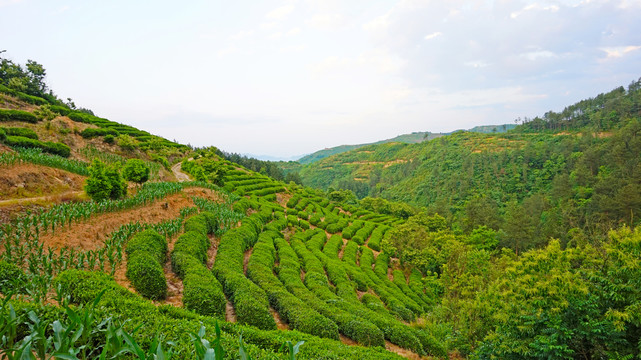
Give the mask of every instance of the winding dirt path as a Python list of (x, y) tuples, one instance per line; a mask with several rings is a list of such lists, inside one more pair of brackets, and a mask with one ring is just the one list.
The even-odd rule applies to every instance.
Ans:
[(182, 164), (183, 163), (179, 162), (178, 163), (172, 166), (171, 169), (176, 178), (178, 182), (182, 182), (189, 181), (191, 180), (189, 176), (190, 175), (188, 175), (182, 171)]

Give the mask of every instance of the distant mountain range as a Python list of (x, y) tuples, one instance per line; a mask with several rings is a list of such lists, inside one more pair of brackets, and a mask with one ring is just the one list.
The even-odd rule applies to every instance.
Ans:
[[(418, 132), (413, 132), (409, 134), (404, 134), (388, 139), (370, 143), (351, 145), (342, 145), (317, 151), (311, 154), (300, 157), (297, 161), (302, 164), (309, 164), (330, 156), (359, 148), (363, 146), (397, 142), (402, 143), (418, 143), (431, 140), (442, 136), (451, 134), (458, 131), (464, 131), (480, 133), (502, 133), (515, 128), (516, 124), (504, 124), (500, 125), (482, 125), (466, 130), (458, 130), (446, 133)], [(261, 156), (260, 160), (272, 160)], [(293, 157), (288, 160), (294, 160)]]

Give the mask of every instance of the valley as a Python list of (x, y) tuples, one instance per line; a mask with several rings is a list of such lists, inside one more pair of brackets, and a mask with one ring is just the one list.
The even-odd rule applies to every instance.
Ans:
[(30, 95), (0, 84), (0, 314), (0, 356), (8, 358), (67, 359), (142, 358), (229, 359), (291, 359), (632, 358), (638, 354), (641, 263), (641, 156), (641, 79), (624, 88), (617, 89), (499, 132), (487, 127), (447, 134), (416, 133), (413, 140), (386, 141), (321, 154), (300, 163), (272, 163), (225, 153), (213, 146), (194, 148), (98, 116), (48, 94)]

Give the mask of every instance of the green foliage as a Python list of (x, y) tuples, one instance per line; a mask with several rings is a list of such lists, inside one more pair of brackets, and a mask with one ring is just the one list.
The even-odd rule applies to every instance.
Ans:
[(492, 229), (485, 226), (480, 226), (475, 229), (472, 232), (469, 236), (464, 239), (464, 242), (469, 245), (471, 245), (479, 249), (491, 251), (495, 250), (499, 242), (498, 233)]
[(52, 120), (56, 118), (57, 114), (53, 111), (52, 111), (50, 106), (49, 104), (45, 104), (34, 110), (33, 114), (40, 120)]
[(120, 134), (115, 130), (107, 128), (87, 128), (81, 132), (80, 131), (80, 135), (84, 138), (91, 138), (101, 136), (111, 135), (112, 139)]
[(639, 306), (639, 290), (617, 292), (625, 287), (635, 288), (640, 267), (638, 258), (634, 259), (638, 254), (641, 242), (641, 233), (624, 229), (611, 235), (610, 241), (604, 246), (611, 260), (604, 263), (598, 251), (590, 247), (562, 250), (558, 241), (553, 241), (544, 249), (528, 252), (508, 266), (505, 278), (497, 280), (491, 295), (494, 301), (503, 304), (493, 303), (492, 308), (501, 310), (494, 315), (496, 329), (490, 333), (479, 350), (480, 354), (492, 353), (503, 358), (574, 358), (575, 354), (581, 354), (593, 358), (625, 358), (632, 348), (636, 348), (638, 339), (632, 340), (630, 331), (638, 325), (628, 311)]
[(140, 251), (148, 253), (157, 260), (158, 264), (163, 264), (166, 259), (166, 254), (168, 250), (168, 245), (166, 239), (156, 231), (151, 229), (148, 229), (134, 235), (128, 242), (125, 251), (128, 257), (132, 257), (135, 252)]
[(38, 135), (32, 129), (19, 127), (11, 127), (7, 128), (2, 128), (2, 129), (6, 135), (13, 136), (17, 136), (29, 138), (36, 140), (38, 140)]
[(143, 251), (138, 251), (128, 258), (126, 275), (130, 280), (134, 288), (142, 295), (148, 298), (157, 300), (166, 298), (167, 292), (167, 285), (162, 266), (161, 266), (153, 255)]
[(336, 325), (316, 311), (306, 306), (304, 302), (290, 293), (273, 273), (272, 269), (275, 261), (274, 237), (279, 236), (274, 233), (263, 232), (259, 237), (258, 241), (254, 247), (248, 266), (247, 275), (266, 292), (270, 303), (278, 312), (283, 319), (289, 324), (291, 328), (307, 333), (321, 337), (336, 338), (337, 334)]
[(276, 329), (276, 324), (268, 308), (269, 302), (265, 291), (245, 277), (243, 268), (244, 252), (253, 246), (258, 238), (258, 233), (262, 228), (263, 223), (260, 219), (260, 214), (255, 214), (250, 217), (243, 219), (241, 226), (226, 232), (222, 237), (219, 245), (213, 270), (214, 273), (222, 285), (225, 292), (234, 305), (238, 322), (245, 324), (256, 326), (262, 329)]
[(186, 308), (203, 315), (214, 316), (224, 319), (225, 313), (226, 301), (221, 284), (204, 264), (207, 259), (207, 252), (211, 244), (206, 234), (214, 233), (218, 228), (218, 220), (213, 214), (204, 212), (188, 219), (185, 223), (185, 232), (177, 240), (171, 255), (172, 269), (183, 281), (183, 303)]
[(115, 283), (113, 277), (107, 274), (99, 272), (93, 272), (77, 270), (66, 270), (58, 275), (54, 280), (55, 288), (59, 288), (59, 291), (66, 296), (69, 296), (71, 302), (77, 304), (84, 304), (89, 303), (96, 299), (101, 292), (105, 291), (111, 295), (124, 298), (130, 298), (136, 296), (123, 287)]
[(7, 136), (4, 140), (5, 144), (13, 147), (32, 148), (40, 149), (45, 152), (64, 157), (70, 157), (70, 148), (66, 145), (61, 143), (51, 142), (44, 142), (30, 138), (19, 136)]
[[(370, 359), (401, 359), (403, 358), (380, 347), (370, 348), (349, 346), (336, 341), (324, 339), (294, 331), (263, 331), (254, 327), (242, 326), (235, 323), (220, 322), (218, 327), (214, 318), (196, 315), (188, 311), (170, 306), (157, 306), (128, 292), (129, 296), (121, 296), (108, 291), (96, 305), (93, 326), (87, 326), (92, 330), (107, 317), (118, 319), (128, 319), (119, 329), (130, 334), (129, 342), (121, 338), (103, 335), (108, 325), (97, 333), (97, 341), (90, 350), (97, 348), (98, 352), (102, 351), (103, 339), (110, 339), (110, 346), (120, 345), (124, 349), (127, 344), (136, 342), (138, 347), (157, 354), (158, 338), (172, 340), (171, 348), (174, 358), (191, 358), (203, 348), (206, 354), (207, 349), (215, 350), (219, 344), (221, 349), (228, 350), (238, 348), (241, 333), (245, 354), (257, 359), (270, 358), (283, 358), (281, 344), (285, 343), (285, 351), (289, 350), (287, 341), (297, 345), (301, 340), (305, 342), (303, 346), (299, 346), (296, 358), (301, 360), (323, 358), (335, 360), (355, 358)], [(41, 314), (47, 313), (43, 309), (31, 304), (20, 304), (20, 308), (16, 307), (17, 318), (32, 310)], [(62, 311), (55, 308), (47, 307), (49, 319), (61, 319)], [(95, 284), (89, 275), (87, 284), (77, 283), (77, 288), (91, 289)], [(111, 279), (107, 285), (126, 291)], [(214, 331), (214, 336), (206, 336), (203, 326)], [(112, 328), (112, 335), (118, 333), (117, 328)], [(287, 355), (290, 359), (295, 350)], [(167, 352), (166, 343), (162, 347)], [(225, 356), (236, 356), (230, 353)], [(193, 334), (189, 338), (185, 334)], [(95, 298), (86, 301), (92, 302)]]
[(65, 116), (71, 112), (71, 108), (70, 110), (67, 106), (57, 105), (50, 105), (49, 108), (52, 111), (60, 115)]
[(88, 168), (88, 164), (84, 162), (61, 157), (57, 155), (44, 154), (41, 149), (27, 148), (16, 148), (16, 153), (7, 152), (0, 155), (0, 158), (4, 156), (5, 160), (0, 160), (0, 163), (5, 164), (11, 164), (19, 162), (23, 162), (37, 164), (57, 168), (81, 175), (85, 176), (89, 175)]
[(102, 161), (95, 159), (94, 160), (89, 168), (89, 176), (86, 181), (85, 188), (86, 193), (96, 202), (100, 202), (109, 199), (115, 200), (125, 196), (127, 184), (122, 178), (116, 166), (112, 165), (107, 167)]
[(48, 103), (48, 100), (41, 97), (31, 95), (18, 91), (14, 89), (11, 89), (4, 85), (0, 84), (0, 92), (13, 96), (24, 102), (35, 105), (43, 105)]
[(125, 164), (122, 170), (122, 174), (125, 180), (135, 182), (139, 184), (146, 182), (149, 178), (150, 170), (144, 161), (137, 159), (129, 159)]
[(138, 147), (135, 139), (129, 135), (127, 134), (121, 134), (116, 137), (116, 141), (117, 145), (121, 147), (123, 150), (132, 151), (136, 149)]
[(30, 112), (19, 110), (12, 110), (0, 109), (0, 122), (16, 121), (34, 123), (38, 123), (38, 118)]
[(20, 293), (24, 292), (25, 287), (27, 279), (25, 274), (23, 270), (15, 264), (2, 260), (0, 260), (0, 293), (7, 295), (10, 293)]
[(129, 241), (125, 250), (128, 258), (126, 275), (129, 279), (136, 290), (142, 295), (151, 299), (164, 299), (167, 294), (167, 283), (164, 275), (163, 266), (168, 248), (167, 242), (165, 238), (154, 230), (148, 229), (137, 234)]

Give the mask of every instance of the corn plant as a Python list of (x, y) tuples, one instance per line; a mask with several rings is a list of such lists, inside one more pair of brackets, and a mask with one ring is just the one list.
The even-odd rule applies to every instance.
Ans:
[(295, 344), (288, 340), (283, 343), (280, 348), (279, 351), (281, 351), (286, 348), (288, 351), (289, 356), (288, 359), (292, 360), (296, 360), (296, 355), (298, 354), (300, 346), (304, 345), (304, 341), (300, 341)]
[(205, 335), (206, 331), (205, 326), (202, 326), (197, 333), (193, 332), (189, 334), (195, 349), (195, 353), (198, 359), (211, 360), (224, 359), (225, 352), (221, 344), (221, 332), (218, 324), (216, 321), (215, 330), (216, 337), (212, 343), (205, 339)]
[(219, 235), (236, 226), (236, 224), (246, 215), (233, 211), (231, 208), (231, 204), (227, 203), (219, 203), (200, 197), (193, 197), (192, 199), (195, 205), (202, 211), (210, 212), (216, 214), (219, 221), (219, 229), (216, 234)]

